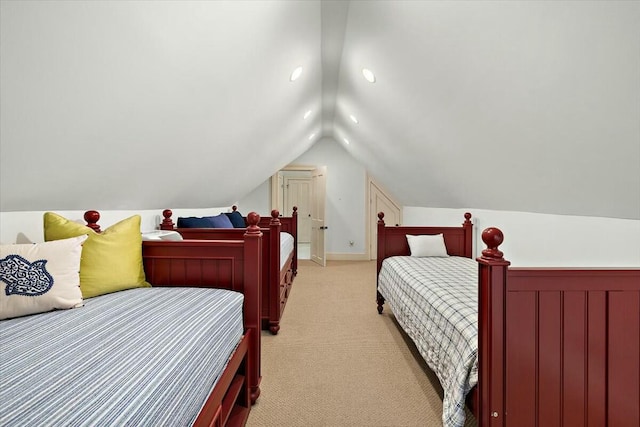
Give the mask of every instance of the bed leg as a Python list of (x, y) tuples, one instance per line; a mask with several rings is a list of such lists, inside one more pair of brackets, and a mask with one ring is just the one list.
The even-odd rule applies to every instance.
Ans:
[(377, 293), (377, 299), (376, 297), (377, 305), (377, 310), (379, 314), (382, 314), (383, 308), (385, 301), (384, 297), (378, 292)]
[(270, 333), (273, 335), (277, 335), (280, 328), (279, 322), (270, 322), (269, 329)]
[(251, 405), (254, 405), (260, 395), (261, 391), (259, 386), (255, 387), (253, 387), (250, 392)]

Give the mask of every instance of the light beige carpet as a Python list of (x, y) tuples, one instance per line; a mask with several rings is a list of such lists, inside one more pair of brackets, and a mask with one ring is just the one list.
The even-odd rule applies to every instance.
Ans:
[[(375, 301), (376, 261), (362, 262), (333, 261), (323, 268), (309, 261), (301, 261), (282, 320), (279, 334), (274, 336), (262, 331), (262, 372), (261, 395), (251, 411), (248, 422), (248, 427), (315, 426), (441, 426), (442, 391), (437, 379), (399, 328), (387, 305), (382, 315), (378, 315)], [(468, 413), (466, 426), (476, 426), (475, 420)]]

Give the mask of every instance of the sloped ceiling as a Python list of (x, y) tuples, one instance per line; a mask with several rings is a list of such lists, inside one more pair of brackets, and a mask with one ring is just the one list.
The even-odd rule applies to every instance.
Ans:
[[(54, 1), (2, 2), (1, 20), (1, 191), (2, 211), (61, 209), (151, 209), (166, 206), (196, 208), (230, 205), (312, 146), (308, 135), (321, 131), (321, 10), (319, 2), (117, 1)], [(295, 83), (289, 80), (292, 70), (303, 65), (303, 74)], [(313, 113), (304, 121), (303, 114), (310, 109)]]
[[(350, 2), (334, 127), (336, 140), (349, 139), (348, 149), (406, 206), (463, 207), (640, 219), (640, 2), (513, 1)], [(358, 74), (364, 66), (374, 71), (378, 80), (371, 85)], [(348, 120), (351, 113), (360, 121), (357, 125)]]
[[(325, 135), (339, 142), (405, 206), (490, 209), (640, 219), (640, 3), (623, 1), (582, 2), (490, 1), (81, 2), (1, 2), (0, 207), (2, 211), (61, 209), (132, 209), (222, 206), (238, 200)], [(298, 65), (304, 66), (300, 79), (290, 83), (289, 74)], [(367, 82), (360, 71), (366, 67), (376, 74), (376, 83)]]

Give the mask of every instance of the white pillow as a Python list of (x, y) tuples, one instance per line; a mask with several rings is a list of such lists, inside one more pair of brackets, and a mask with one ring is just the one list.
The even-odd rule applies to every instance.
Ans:
[(31, 244), (0, 245), (0, 319), (10, 318), (49, 311), (56, 309), (69, 309), (83, 306), (83, 301), (80, 285), (79, 273), (83, 242), (88, 238), (87, 234), (76, 237), (48, 242)]
[(156, 230), (152, 231), (146, 232), (141, 233), (143, 241), (157, 241), (161, 240), (174, 241), (179, 241), (183, 240), (182, 235), (176, 231), (166, 230)]
[(448, 255), (444, 240), (443, 234), (439, 234), (435, 235), (406, 235), (412, 257), (448, 257)]

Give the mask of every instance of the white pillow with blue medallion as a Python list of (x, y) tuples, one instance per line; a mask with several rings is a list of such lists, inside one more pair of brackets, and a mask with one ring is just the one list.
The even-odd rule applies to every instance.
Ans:
[(77, 237), (41, 243), (25, 244), (0, 245), (0, 319), (11, 318), (58, 309), (67, 309), (81, 307), (83, 303), (79, 277), (80, 263), (83, 242), (87, 239), (87, 235), (82, 235)]

